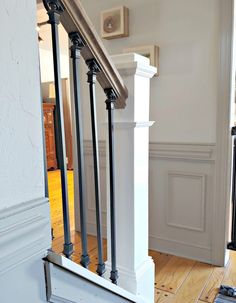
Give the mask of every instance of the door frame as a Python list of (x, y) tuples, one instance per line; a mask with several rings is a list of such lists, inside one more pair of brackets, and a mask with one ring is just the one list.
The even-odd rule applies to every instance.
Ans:
[(231, 188), (232, 147), (231, 129), (233, 120), (232, 121), (233, 110), (232, 112), (234, 94), (233, 90), (235, 70), (234, 67), (234, 55), (233, 57), (234, 45), (233, 33), (234, 25), (234, 14), (235, 0), (219, 0), (219, 7), (220, 20), (219, 29), (220, 33), (219, 50), (219, 66), (218, 89), (218, 94), (216, 120), (216, 152), (215, 175), (215, 186), (213, 210), (212, 243), (212, 263), (216, 265), (222, 266), (226, 265), (229, 257), (229, 253), (226, 249), (229, 235), (229, 223)]

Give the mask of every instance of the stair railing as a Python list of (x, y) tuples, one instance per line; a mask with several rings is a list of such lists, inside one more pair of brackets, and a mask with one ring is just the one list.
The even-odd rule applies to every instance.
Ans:
[(69, 36), (71, 43), (70, 52), (71, 50), (73, 88), (75, 116), (76, 140), (78, 157), (79, 195), (82, 253), (80, 262), (83, 267), (88, 268), (90, 261), (87, 244), (86, 214), (85, 199), (85, 182), (84, 153), (80, 88), (79, 65), (81, 57), (85, 60), (88, 67), (88, 74), (87, 72), (89, 86), (93, 151), (95, 196), (97, 231), (98, 261), (97, 272), (101, 277), (105, 271), (105, 265), (103, 257), (101, 222), (101, 202), (100, 191), (98, 138), (97, 131), (96, 104), (95, 87), (97, 80), (104, 90), (106, 97), (106, 107), (108, 114), (109, 162), (110, 208), (111, 244), (111, 273), (110, 278), (113, 283), (117, 284), (118, 275), (116, 264), (115, 197), (114, 162), (114, 143), (113, 120), (113, 112), (115, 108), (125, 108), (125, 101), (128, 97), (127, 90), (119, 74), (108, 55), (84, 10), (79, 1), (75, 0), (42, 0), (47, 11), (49, 18), (48, 22), (51, 26), (54, 70), (55, 84), (56, 112), (58, 123), (59, 142), (58, 150), (59, 157), (58, 161), (61, 172), (62, 200), (63, 212), (64, 234), (64, 246), (63, 253), (69, 259), (73, 253), (73, 244), (71, 243), (69, 207), (67, 183), (66, 154), (64, 123), (61, 82), (60, 61), (60, 50), (58, 30), (58, 26), (61, 22)]

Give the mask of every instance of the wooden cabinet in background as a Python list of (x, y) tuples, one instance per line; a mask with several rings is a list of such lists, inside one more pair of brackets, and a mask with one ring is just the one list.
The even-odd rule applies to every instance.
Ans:
[(55, 138), (54, 119), (54, 113), (55, 105), (53, 104), (47, 103), (43, 103), (44, 126), (45, 132), (46, 151), (47, 161), (47, 169), (57, 169), (57, 164), (56, 149)]

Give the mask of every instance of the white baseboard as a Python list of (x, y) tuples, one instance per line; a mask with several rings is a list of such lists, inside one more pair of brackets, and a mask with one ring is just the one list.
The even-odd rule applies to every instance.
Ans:
[[(118, 286), (132, 293), (136, 296), (144, 298), (146, 303), (153, 303), (154, 297), (154, 290), (153, 286), (155, 281), (154, 275), (155, 271), (155, 267), (153, 259), (151, 257), (147, 257), (145, 261), (137, 268), (134, 270), (120, 266), (117, 266), (118, 274), (119, 278), (118, 279)], [(106, 271), (105, 276), (108, 281), (110, 277), (111, 265), (110, 261), (106, 261)]]
[(163, 253), (175, 255), (177, 256), (191, 259), (207, 263), (211, 263), (212, 262), (211, 257), (211, 246), (207, 247), (190, 244), (186, 242), (177, 241), (172, 239), (163, 238), (156, 236), (152, 236), (152, 234), (149, 238), (149, 248)]

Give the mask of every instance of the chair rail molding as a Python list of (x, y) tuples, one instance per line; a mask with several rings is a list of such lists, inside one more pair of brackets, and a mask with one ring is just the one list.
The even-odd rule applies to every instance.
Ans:
[(155, 159), (159, 159), (187, 161), (206, 162), (215, 162), (215, 143), (208, 144), (204, 143), (183, 143), (167, 142), (161, 143), (163, 142), (150, 142), (150, 148), (149, 146), (150, 154), (150, 158)]

